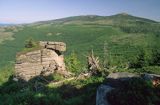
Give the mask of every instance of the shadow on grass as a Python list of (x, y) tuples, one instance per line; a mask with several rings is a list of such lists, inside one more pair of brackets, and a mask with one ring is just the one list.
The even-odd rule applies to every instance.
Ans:
[(92, 77), (86, 80), (77, 80), (65, 83), (59, 86), (51, 87), (49, 87), (47, 82), (41, 79), (38, 79), (38, 77), (36, 77), (32, 79), (28, 82), (17, 82), (13, 81), (13, 77), (11, 76), (8, 81), (0, 86), (0, 105), (95, 105), (96, 93), (97, 87), (103, 82), (96, 79), (99, 77)]

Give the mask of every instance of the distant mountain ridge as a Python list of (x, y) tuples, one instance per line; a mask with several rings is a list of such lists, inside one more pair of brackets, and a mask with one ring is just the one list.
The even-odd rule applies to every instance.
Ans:
[(0, 26), (11, 26), (15, 24), (5, 23), (0, 23)]
[[(121, 13), (117, 14), (109, 16), (92, 15), (87, 15), (73, 16), (62, 18), (50, 20), (39, 21), (31, 23), (25, 23), (23, 24), (22, 22), (22, 25), (29, 24), (42, 24), (57, 23), (61, 23), (72, 22), (79, 21), (88, 22), (86, 21), (91, 22), (96, 22), (102, 20), (107, 22), (108, 21), (128, 21), (126, 20), (132, 21), (130, 20), (134, 21), (132, 20), (137, 21), (147, 22), (154, 23), (160, 23), (160, 22), (154, 20), (148, 19), (144, 17), (140, 17), (131, 15), (126, 13)], [(3, 23), (0, 22), (0, 26), (8, 26), (17, 25), (15, 24), (9, 23), (5, 23), (1, 22)], [(20, 23), (19, 25), (21, 25)]]
[(125, 13), (122, 13), (118, 14), (109, 16), (105, 16), (93, 15), (86, 15), (74, 16), (63, 18), (53, 20), (43, 21), (35, 22), (32, 24), (43, 24), (48, 23), (46, 24), (51, 23), (61, 23), (74, 22), (74, 23), (78, 21), (81, 22), (88, 22), (86, 21), (91, 22), (98, 22), (102, 20), (106, 22), (109, 21), (115, 21), (113, 22), (122, 21), (139, 21), (153, 23), (158, 23), (158, 22), (153, 20), (140, 17), (130, 15), (130, 14)]

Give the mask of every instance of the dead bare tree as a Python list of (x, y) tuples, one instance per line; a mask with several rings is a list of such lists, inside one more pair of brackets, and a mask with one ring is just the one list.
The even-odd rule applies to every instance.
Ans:
[(99, 58), (94, 56), (94, 53), (92, 49), (91, 54), (90, 53), (88, 57), (87, 55), (88, 63), (88, 68), (91, 72), (93, 74), (98, 74), (96, 73), (100, 72), (101, 69), (99, 65)]

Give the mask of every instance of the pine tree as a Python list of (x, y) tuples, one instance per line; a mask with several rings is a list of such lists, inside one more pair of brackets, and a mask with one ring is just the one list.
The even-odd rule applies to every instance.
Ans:
[(31, 38), (30, 38), (26, 40), (25, 43), (25, 48), (32, 48), (36, 46), (36, 42)]

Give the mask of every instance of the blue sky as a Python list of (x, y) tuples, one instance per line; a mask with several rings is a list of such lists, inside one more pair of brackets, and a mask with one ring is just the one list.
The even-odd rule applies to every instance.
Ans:
[(147, 18), (155, 20), (160, 21), (160, 0), (0, 0), (0, 23), (28, 23), (43, 20), (49, 20), (66, 17), (70, 16), (85, 15), (98, 15), (107, 16), (119, 13), (125, 12), (133, 15)]

